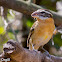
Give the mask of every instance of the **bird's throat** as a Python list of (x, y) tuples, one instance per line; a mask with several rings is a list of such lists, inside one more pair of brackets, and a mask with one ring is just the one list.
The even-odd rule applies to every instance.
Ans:
[(54, 25), (54, 21), (53, 18), (42, 19), (38, 18), (37, 17), (37, 21), (39, 21), (41, 23), (53, 23)]

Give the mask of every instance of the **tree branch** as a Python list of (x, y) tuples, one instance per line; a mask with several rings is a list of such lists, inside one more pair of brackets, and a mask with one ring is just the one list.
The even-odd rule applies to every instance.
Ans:
[(38, 52), (34, 51), (31, 51), (22, 47), (21, 47), (19, 43), (12, 41), (14, 40), (10, 40), (5, 44), (4, 44), (3, 48), (3, 52), (0, 56), (0, 60), (2, 58), (8, 59), (6, 58), (10, 58), (11, 59), (10, 62), (62, 62), (62, 57), (58, 57), (51, 55), (51, 58), (50, 58), (43, 53), (43, 54), (37, 51)]
[[(0, 0), (0, 6), (1, 6), (11, 9), (15, 10), (19, 12), (21, 12), (28, 15), (31, 15), (32, 12), (40, 8), (43, 9), (44, 9), (44, 8), (35, 4), (26, 2), (27, 1), (17, 0)], [(53, 15), (55, 22), (56, 25), (58, 26), (62, 24), (62, 16), (59, 15), (55, 12), (51, 11)]]

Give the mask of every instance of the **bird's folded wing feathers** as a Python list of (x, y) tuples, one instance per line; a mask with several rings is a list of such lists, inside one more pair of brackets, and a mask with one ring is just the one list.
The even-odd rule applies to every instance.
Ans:
[(34, 32), (34, 30), (36, 26), (37, 21), (36, 21), (31, 28), (29, 34), (27, 41), (27, 47), (29, 47), (29, 43), (32, 35)]
[(34, 28), (31, 28), (30, 31), (27, 41), (27, 47), (29, 47), (29, 42), (34, 31)]

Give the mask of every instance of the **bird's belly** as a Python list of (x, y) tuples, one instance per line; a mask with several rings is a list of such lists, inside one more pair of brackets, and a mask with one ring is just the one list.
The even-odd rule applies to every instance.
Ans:
[(36, 46), (36, 44), (40, 46), (42, 46), (46, 44), (51, 38), (52, 37), (52, 33), (46, 32), (43, 33), (38, 35), (36, 34), (33, 38), (33, 44), (35, 44)]
[[(31, 39), (32, 39), (32, 43), (33, 43), (35, 49), (38, 49), (41, 46), (45, 45), (46, 43), (48, 43), (52, 36), (53, 35), (53, 31), (54, 31), (54, 25), (49, 25), (48, 24), (46, 25), (44, 24), (44, 25), (39, 25), (35, 29), (34, 33), (33, 34)], [(39, 27), (41, 27), (39, 28)], [(42, 28), (40, 29), (40, 28)]]

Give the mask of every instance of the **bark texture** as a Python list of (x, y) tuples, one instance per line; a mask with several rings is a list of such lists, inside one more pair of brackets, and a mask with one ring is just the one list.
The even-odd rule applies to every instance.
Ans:
[(3, 52), (0, 56), (0, 60), (2, 58), (6, 58), (4, 59), (9, 58), (10, 58), (10, 62), (62, 62), (62, 57), (58, 57), (51, 55), (51, 58), (50, 58), (46, 55), (43, 53), (38, 52), (34, 51), (31, 51), (20, 46), (20, 44), (12, 40), (10, 40), (5, 44), (3, 46)]

